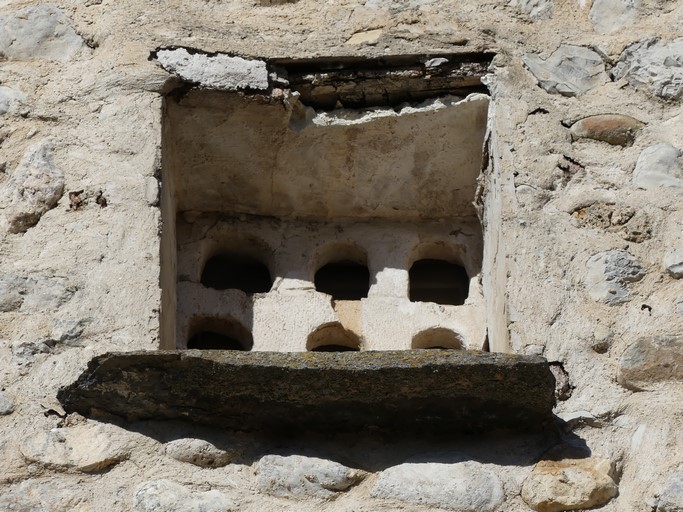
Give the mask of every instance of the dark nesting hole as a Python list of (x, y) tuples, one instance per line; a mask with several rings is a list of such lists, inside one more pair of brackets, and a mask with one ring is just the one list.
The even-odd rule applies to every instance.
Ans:
[(370, 285), (370, 277), (368, 267), (358, 263), (350, 261), (341, 261), (327, 264), (319, 269), (316, 273), (314, 278), (315, 286), (317, 291), (331, 295), (334, 300), (359, 300), (368, 296)]
[(193, 320), (192, 324), (191, 335), (187, 344), (187, 349), (212, 350), (236, 350), (247, 351), (252, 349), (253, 345), (253, 338), (250, 332), (238, 322), (230, 318), (202, 318)]
[(430, 328), (415, 335), (412, 340), (412, 349), (438, 349), (442, 350), (451, 349), (463, 349), (463, 343), (461, 339), (456, 333), (449, 329), (445, 328)]
[(273, 283), (268, 267), (256, 258), (250, 256), (234, 254), (220, 254), (209, 259), (204, 268), (200, 282), (205, 286), (219, 290), (230, 289), (238, 289), (248, 294), (269, 292)]
[(352, 347), (343, 345), (333, 344), (327, 345), (320, 345), (316, 347), (311, 349), (311, 351), (322, 352), (340, 352), (359, 351), (359, 347)]
[(469, 290), (469, 278), (464, 268), (456, 264), (441, 260), (431, 259), (423, 259), (415, 262), (409, 271), (410, 289), (409, 295), (412, 302), (431, 302), (446, 305), (462, 305), (467, 298)]

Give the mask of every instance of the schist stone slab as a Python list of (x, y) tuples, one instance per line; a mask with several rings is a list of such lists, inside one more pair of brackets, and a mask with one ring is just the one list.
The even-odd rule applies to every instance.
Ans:
[(180, 419), (232, 429), (281, 431), (294, 430), (356, 431), (367, 427), (391, 430), (411, 430), (443, 432), (478, 432), (494, 429), (542, 429), (552, 417), (554, 380), (546, 360), (540, 357), (453, 350), (429, 350), (341, 353), (306, 352), (295, 353), (217, 351), (177, 351), (110, 353), (95, 358), (76, 382), (60, 390), (58, 397), (66, 411), (96, 417), (119, 416), (131, 421), (147, 419)]

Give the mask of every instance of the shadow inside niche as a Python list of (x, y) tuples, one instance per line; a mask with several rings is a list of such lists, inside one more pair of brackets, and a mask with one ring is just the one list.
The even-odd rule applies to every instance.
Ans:
[(436, 434), (418, 435), (414, 433), (386, 432), (370, 430), (351, 433), (329, 433), (312, 431), (290, 432), (285, 433), (230, 431), (174, 420), (159, 421), (117, 422), (120, 427), (133, 431), (165, 444), (178, 439), (199, 439), (209, 442), (217, 448), (233, 454), (232, 463), (250, 465), (265, 455), (300, 455), (336, 461), (347, 466), (371, 472), (377, 472), (402, 463), (455, 463), (469, 460), (505, 466), (531, 466), (542, 459), (558, 460), (562, 458), (584, 458), (590, 456), (591, 452), (582, 438), (573, 433), (565, 433), (565, 422), (554, 416), (553, 423), (543, 430), (532, 432), (492, 431), (480, 434), (458, 434), (454, 435)]

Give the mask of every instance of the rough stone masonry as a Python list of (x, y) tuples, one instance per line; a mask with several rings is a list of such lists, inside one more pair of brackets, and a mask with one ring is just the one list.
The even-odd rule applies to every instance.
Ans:
[[(576, 510), (673, 512), (683, 510), (683, 99), (683, 3), (679, 0), (310, 0), (156, 1), (65, 0), (53, 3), (11, 0), (0, 7), (0, 510), (53, 511), (375, 511), (546, 511)], [(164, 344), (160, 323), (173, 299), (162, 271), (162, 254), (178, 254), (161, 243), (176, 217), (163, 214), (172, 185), (166, 178), (165, 106), (205, 93), (294, 116), (281, 132), (313, 130), (332, 117), (330, 133), (373, 116), (410, 115), (410, 109), (425, 110), (421, 100), (367, 107), (333, 102), (324, 108), (303, 104), (275, 63), (315, 59), (385, 59), (417, 55), (421, 68), (409, 70), (419, 83), (456, 55), (493, 55), (477, 94), (489, 94), (483, 158), (473, 197), (483, 245), (479, 272), (472, 272), (491, 350), (548, 359), (559, 384), (553, 425), (539, 432), (489, 428), (475, 433), (391, 433), (381, 430), (334, 433), (305, 428), (283, 435), (153, 419), (131, 421), (103, 413), (86, 417), (64, 411), (56, 395), (79, 378), (95, 358), (111, 352), (158, 351)], [(428, 187), (430, 162), (451, 150), (449, 136), (432, 139), (432, 150), (398, 158), (404, 176)], [(362, 181), (364, 156), (392, 147), (386, 130), (381, 148), (370, 138), (353, 143), (366, 153), (335, 155), (357, 163), (355, 178)], [(264, 151), (253, 147), (243, 160), (216, 158), (227, 172), (258, 161)], [(240, 138), (264, 140), (258, 126), (228, 124)], [(387, 191), (417, 192), (390, 174), (382, 184)], [(301, 286), (290, 293), (314, 293), (307, 277), (299, 275)], [(353, 205), (354, 194), (334, 196), (337, 205)], [(275, 160), (259, 169), (287, 169), (286, 162)], [(410, 304), (397, 286), (394, 304)], [(375, 327), (378, 334), (395, 326), (390, 320)], [(426, 209), (444, 200), (439, 195), (421, 205)], [(202, 240), (201, 231), (188, 231), (188, 241)], [(181, 218), (190, 225), (198, 214), (189, 211)], [(281, 179), (285, 186), (296, 182), (294, 173)], [(122, 378), (116, 393), (131, 392)], [(271, 191), (260, 188), (238, 200)], [(316, 69), (300, 71), (316, 80)], [(280, 209), (277, 193), (269, 204)]]

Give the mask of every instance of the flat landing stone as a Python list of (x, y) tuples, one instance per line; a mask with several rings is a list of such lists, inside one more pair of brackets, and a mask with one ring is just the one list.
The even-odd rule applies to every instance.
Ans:
[(94, 358), (76, 382), (60, 390), (57, 396), (67, 412), (99, 417), (114, 415), (130, 420), (158, 419), (181, 419), (221, 427), (245, 430), (298, 430), (353, 431), (367, 427), (401, 430), (478, 432), (500, 428), (542, 429), (552, 417), (554, 381), (546, 360), (542, 357), (455, 350), (425, 350), (342, 353), (305, 352), (300, 353), (215, 351), (172, 351), (111, 353)]

